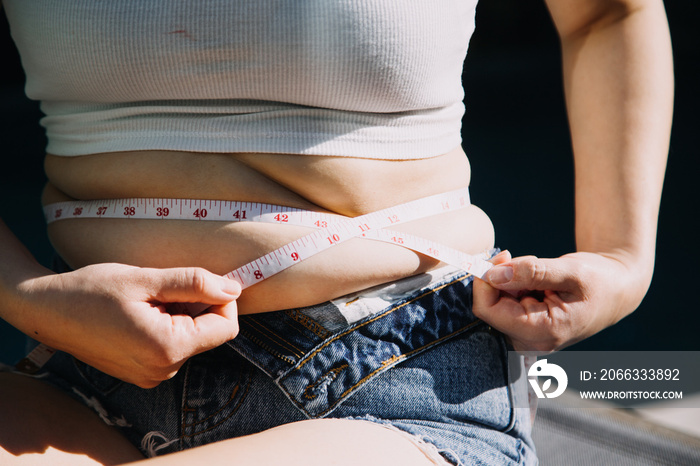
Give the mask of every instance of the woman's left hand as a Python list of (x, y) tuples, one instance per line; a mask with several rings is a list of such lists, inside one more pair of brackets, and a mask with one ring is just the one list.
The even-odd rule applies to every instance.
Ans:
[(612, 256), (583, 252), (568, 254), (556, 259), (542, 259), (532, 256), (512, 258), (506, 250), (493, 259), (495, 266), (480, 280), (475, 280), (473, 313), (480, 319), (507, 335), (516, 350), (549, 352), (561, 349), (594, 334), (611, 325), (637, 307), (641, 298), (634, 290), (640, 287), (634, 280), (634, 273), (619, 259)]
[(637, 307), (648, 289), (653, 271), (658, 213), (673, 113), (673, 56), (663, 2), (656, 0), (623, 0), (612, 2), (597, 0), (546, 0), (560, 37), (567, 111), (570, 126), (575, 167), (575, 241), (579, 252), (552, 259), (497, 256), (499, 264), (474, 284), (474, 314), (510, 337), (515, 349), (522, 350), (554, 351), (594, 334), (618, 321)]

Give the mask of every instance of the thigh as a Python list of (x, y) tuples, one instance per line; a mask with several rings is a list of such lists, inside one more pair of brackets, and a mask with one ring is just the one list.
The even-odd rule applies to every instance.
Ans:
[(431, 455), (429, 450), (425, 450), (408, 436), (398, 432), (367, 421), (332, 419), (317, 419), (296, 422), (279, 426), (257, 434), (222, 441), (184, 451), (146, 460), (146, 464), (175, 466), (196, 464), (227, 465), (234, 463), (238, 466), (291, 465), (312, 466), (378, 464), (418, 466), (448, 465), (438, 456)]
[(117, 431), (103, 423), (96, 413), (71, 398), (57, 389), (33, 378), (9, 373), (0, 373), (0, 460), (0, 464), (118, 464), (143, 458), (140, 452)]

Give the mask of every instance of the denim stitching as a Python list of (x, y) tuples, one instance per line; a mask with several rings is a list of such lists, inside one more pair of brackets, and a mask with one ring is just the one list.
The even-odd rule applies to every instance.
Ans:
[[(240, 383), (237, 383), (232, 392), (227, 402), (209, 416), (203, 419), (190, 423), (186, 423), (183, 421), (182, 425), (183, 429), (187, 427), (192, 427), (207, 421), (225, 409), (229, 404), (233, 402), (235, 396), (238, 392), (240, 387)], [(190, 413), (197, 410), (188, 406), (184, 409)]]
[[(354, 385), (341, 394), (337, 400), (325, 410), (316, 415), (315, 418), (321, 418), (337, 407), (355, 389), (379, 372), (388, 368), (392, 362), (400, 362), (417, 353), (425, 350), (445, 340), (465, 332), (478, 325), (483, 324), (483, 321), (478, 320), (426, 345), (415, 349), (407, 353), (400, 355), (395, 355), (388, 359), (382, 362), (382, 366), (378, 368), (363, 378)], [(285, 393), (289, 394), (288, 399), (298, 407), (304, 413), (309, 414), (303, 405), (299, 402), (282, 386), (277, 384)]]
[(434, 293), (446, 287), (471, 276), (471, 274), (467, 274), (433, 289), (429, 290), (423, 294), (416, 297), (398, 306), (388, 310), (378, 315), (371, 319), (361, 323), (327, 340), (315, 350), (307, 355), (298, 365), (293, 371), (297, 371), (326, 347), (336, 340), (359, 329), (360, 327), (365, 326), (398, 310), (432, 293)]
[[(466, 326), (427, 345), (396, 357), (397, 361), (406, 359), (410, 356), (414, 355), (416, 352), (428, 349), (441, 341), (466, 331), (477, 325), (485, 323), (483, 321), (479, 320)], [(366, 381), (366, 380), (387, 367), (383, 365), (365, 377), (352, 387), (346, 390), (333, 405), (331, 405), (324, 411), (318, 414), (319, 417), (325, 416), (329, 412), (331, 411), (348, 396), (350, 392)], [(498, 429), (493, 425), (488, 424), (473, 420), (472, 421), (473, 424), (502, 432), (507, 432), (512, 429), (512, 420), (505, 429)], [(510, 409), (510, 416), (512, 419), (515, 415), (513, 401), (509, 399)], [(302, 406), (297, 404), (302, 411), (306, 412)], [(391, 361), (393, 357), (383, 362)]]
[(284, 311), (286, 315), (313, 333), (324, 340), (326, 338), (332, 333), (327, 330), (320, 324), (313, 319), (307, 316), (301, 312), (295, 309), (291, 309)]
[[(508, 396), (508, 402), (511, 406), (509, 423), (506, 427), (498, 430), (505, 433), (509, 432), (514, 429), (517, 422), (517, 417), (515, 409), (515, 405), (514, 394), (511, 388), (511, 374), (508, 365), (508, 346), (506, 342), (505, 337), (502, 333), (494, 329), (490, 326), (488, 326), (488, 332), (495, 337), (498, 338), (499, 350), (502, 356), (505, 358), (504, 371), (503, 375), (505, 379)], [(496, 428), (495, 426), (491, 426), (492, 428)]]
[(295, 361), (287, 356), (283, 355), (277, 351), (271, 348), (265, 343), (245, 330), (241, 328), (239, 333), (244, 336), (257, 345), (272, 355), (280, 359), (286, 363), (290, 365), (294, 365)]
[(312, 390), (325, 383), (327, 385), (334, 381), (337, 377), (339, 373), (350, 366), (346, 363), (336, 368), (332, 369), (328, 371), (312, 383), (308, 385), (304, 391), (304, 395), (307, 399), (311, 400), (315, 399), (318, 395), (318, 393), (314, 394), (311, 393)]
[(298, 348), (290, 342), (280, 336), (258, 321), (254, 319), (246, 319), (245, 322), (252, 326), (256, 326), (260, 327), (258, 330), (272, 340), (288, 350), (294, 354), (297, 358), (301, 358), (304, 354), (302, 350)]
[(224, 404), (221, 408), (204, 419), (191, 424), (184, 424), (183, 421), (182, 429), (183, 433), (181, 438), (192, 438), (210, 431), (221, 425), (233, 416), (239, 410), (246, 398), (250, 388), (253, 370), (249, 370), (248, 373), (247, 382), (245, 385), (245, 390), (234, 407), (233, 408), (230, 413), (218, 422), (201, 431), (195, 432), (191, 434), (185, 434), (184, 431), (186, 427), (192, 427), (205, 421), (210, 419), (217, 414), (221, 412), (224, 408), (230, 404), (233, 399), (235, 394), (238, 390), (239, 385), (238, 383), (228, 402)]
[(518, 453), (517, 463), (522, 465), (523, 463), (524, 465), (524, 455), (523, 453), (525, 449), (525, 445), (524, 445), (522, 440), (518, 438), (516, 445)]
[[(323, 416), (336, 407), (350, 392), (379, 371), (385, 368), (385, 362), (388, 366), (392, 360), (397, 361), (402, 361), (413, 355), (417, 352), (427, 349), (441, 341), (462, 332), (469, 330), (479, 324), (485, 324), (480, 319), (470, 324), (425, 346), (399, 356), (394, 356), (382, 362), (383, 366), (375, 370), (343, 393), (336, 402), (318, 416)], [(510, 407), (510, 418), (509, 423), (504, 429), (499, 429), (494, 425), (472, 420), (471, 422), (476, 425), (506, 433), (513, 429), (515, 421), (515, 407), (510, 395), (508, 400)], [(503, 368), (506, 373), (504, 376), (507, 383), (506, 388), (510, 392), (509, 384), (510, 380), (508, 377), (508, 370), (507, 366)], [(502, 340), (500, 341), (501, 351), (503, 350)], [(491, 331), (491, 326), (487, 327)], [(507, 353), (505, 356), (507, 362)]]
[(194, 437), (201, 434), (208, 432), (214, 429), (222, 424), (235, 415), (242, 405), (246, 398), (250, 388), (250, 379), (247, 384), (244, 392), (241, 396), (237, 404), (229, 414), (223, 419), (217, 423), (202, 431), (196, 432), (192, 434), (187, 434), (186, 437)]
[(456, 331), (431, 342), (424, 346), (415, 349), (409, 352), (400, 355), (382, 362), (382, 366), (374, 370), (340, 395), (339, 399), (325, 411), (319, 415), (323, 415), (331, 410), (355, 389), (377, 373), (385, 369), (391, 365), (391, 360), (396, 363), (410, 357), (419, 352), (427, 349), (460, 333), (462, 333), (483, 322), (478, 320)]
[(189, 375), (192, 359), (188, 359), (184, 365), (185, 369), (183, 377), (182, 391), (181, 410), (181, 422), (179, 439), (178, 446), (178, 450), (184, 450), (183, 440), (185, 435), (182, 427), (185, 422), (185, 414), (190, 412), (197, 411), (193, 408), (190, 408), (187, 404), (187, 396), (189, 383), (188, 382), (190, 379)]
[(400, 361), (404, 360), (406, 358), (407, 354), (402, 354), (400, 355), (393, 355), (389, 358), (381, 362), (381, 366), (384, 367), (397, 363)]

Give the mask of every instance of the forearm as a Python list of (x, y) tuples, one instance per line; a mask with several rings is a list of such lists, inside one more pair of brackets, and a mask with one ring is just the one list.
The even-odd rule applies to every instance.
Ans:
[(620, 261), (628, 271), (626, 285), (630, 296), (629, 307), (634, 308), (646, 292), (653, 268), (657, 218), (669, 141), (672, 111), (673, 79), (670, 40), (662, 2), (624, 2), (629, 8), (613, 9), (581, 28), (561, 31), (565, 87), (576, 168), (576, 237), (578, 251), (599, 253)]
[(8, 322), (26, 333), (33, 333), (41, 319), (22, 295), (23, 286), (32, 280), (42, 276), (51, 275), (52, 272), (39, 264), (30, 253), (0, 219), (0, 318)]
[[(148, 388), (172, 376), (189, 357), (220, 345), (236, 336), (238, 329), (235, 299), (240, 295), (240, 285), (200, 268), (149, 269), (117, 264), (99, 264), (58, 275), (39, 265), (0, 220), (0, 317), (27, 334), (57, 349), (68, 352), (77, 358), (123, 380)], [(178, 308), (172, 315), (168, 311), (171, 303), (204, 303), (212, 307), (194, 316), (181, 313)]]

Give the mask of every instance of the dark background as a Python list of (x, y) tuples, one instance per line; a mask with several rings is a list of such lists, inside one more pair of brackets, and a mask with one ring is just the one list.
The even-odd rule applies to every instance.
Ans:
[[(473, 168), (472, 200), (490, 215), (496, 227), (498, 246), (518, 255), (533, 254), (542, 257), (555, 257), (574, 250), (573, 223), (573, 166), (562, 91), (558, 40), (542, 0), (482, 0), (477, 12), (477, 26), (465, 67), (465, 80), (467, 113), (464, 122), (464, 144)], [(700, 308), (695, 297), (698, 276), (697, 231), (698, 198), (694, 182), (698, 172), (697, 149), (693, 149), (696, 138), (691, 128), (697, 125), (699, 69), (695, 28), (700, 16), (700, 3), (689, 0), (667, 0), (666, 5), (673, 41), (676, 72), (676, 104), (670, 154), (659, 222), (656, 272), (650, 291), (637, 311), (616, 325), (576, 345), (571, 349), (606, 350), (700, 350), (700, 342), (696, 334), (700, 324)], [(41, 170), (45, 139), (37, 121), (40, 116), (37, 105), (23, 95), (24, 77), (3, 16), (0, 26), (0, 142), (2, 162), (0, 169), (0, 215), (45, 266), (50, 263), (52, 251), (45, 236), (39, 198), (44, 179)], [(22, 355), (23, 339), (20, 333), (0, 321), (0, 361), (10, 363)]]

